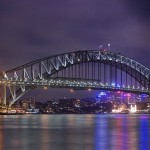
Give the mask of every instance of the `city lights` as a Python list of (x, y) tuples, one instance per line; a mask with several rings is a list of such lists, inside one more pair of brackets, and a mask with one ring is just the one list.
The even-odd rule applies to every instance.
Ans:
[(93, 90), (89, 88), (88, 91), (89, 91)]
[(110, 84), (114, 87), (115, 87), (115, 83)]
[(130, 108), (130, 112), (133, 113), (137, 112), (137, 106), (135, 105), (131, 105)]
[(99, 98), (103, 97), (101, 96), (106, 96), (106, 92), (99, 92), (97, 96)]

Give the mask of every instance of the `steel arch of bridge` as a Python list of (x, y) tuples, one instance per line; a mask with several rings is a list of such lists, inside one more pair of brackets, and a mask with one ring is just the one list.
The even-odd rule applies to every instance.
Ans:
[[(86, 50), (84, 51), (78, 51), (61, 54), (43, 58), (34, 61), (21, 66), (1, 73), (0, 84), (2, 87), (1, 89), (3, 97), (2, 100), (5, 105), (6, 103), (6, 92), (7, 94), (6, 86), (9, 89), (12, 100), (9, 105), (11, 105), (30, 89), (37, 87), (45, 86), (56, 87), (76, 88), (80, 89), (85, 88), (83, 89), (90, 88), (97, 89), (120, 90), (134, 92), (138, 92), (149, 93), (150, 82), (149, 81), (150, 71), (148, 68), (136, 61), (120, 54), (121, 53), (114, 53), (109, 51), (91, 50)], [(142, 85), (143, 89), (133, 89), (125, 87), (114, 87), (110, 85), (106, 85), (94, 79), (90, 80), (79, 79), (55, 78), (51, 76), (60, 71), (78, 64), (85, 63), (89, 62), (98, 62), (110, 65), (121, 70), (125, 72), (138, 81)]]

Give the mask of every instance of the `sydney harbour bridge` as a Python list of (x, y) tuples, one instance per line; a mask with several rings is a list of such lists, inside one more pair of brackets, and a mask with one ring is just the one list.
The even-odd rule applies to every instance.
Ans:
[(146, 67), (138, 62), (128, 57), (124, 56), (119, 53), (109, 51), (97, 50), (84, 50), (80, 51), (77, 51), (51, 56), (36, 60), (15, 68), (10, 70), (6, 71), (0, 73), (0, 100), (2, 105), (10, 106), (27, 92), (38, 87), (47, 87), (66, 88), (80, 90), (84, 89), (85, 90), (91, 89), (101, 90), (105, 90), (112, 91), (110, 90), (119, 91), (129, 92), (136, 93), (141, 93), (150, 94), (150, 70)]

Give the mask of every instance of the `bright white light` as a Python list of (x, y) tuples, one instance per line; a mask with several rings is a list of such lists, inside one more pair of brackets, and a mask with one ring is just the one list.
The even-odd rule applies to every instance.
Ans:
[(120, 85), (116, 86), (120, 88)]
[(115, 83), (110, 84), (113, 86), (115, 86)]
[(133, 113), (135, 113), (137, 110), (137, 106), (136, 105), (132, 106), (131, 104), (130, 108), (130, 112)]
[(99, 99), (101, 96), (106, 96), (106, 92), (100, 92), (98, 95)]

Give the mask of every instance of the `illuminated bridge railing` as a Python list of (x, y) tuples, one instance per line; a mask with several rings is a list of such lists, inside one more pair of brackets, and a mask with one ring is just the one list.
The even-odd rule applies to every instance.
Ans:
[(110, 90), (110, 91), (114, 90), (118, 91), (118, 90), (127, 92), (138, 93), (145, 93), (149, 94), (149, 93), (148, 89), (140, 88), (141, 87), (136, 88), (132, 87), (118, 87), (106, 84), (104, 84), (98, 81), (90, 80), (81, 80), (73, 79), (75, 80), (69, 79), (71, 80), (65, 79), (54, 79), (44, 80), (46, 79), (41, 80), (37, 80), (35, 79), (34, 81), (30, 80), (11, 80), (4, 80), (0, 81), (0, 85), (6, 84), (8, 87), (11, 86), (20, 86), (24, 87), (23, 89), (22, 87), (22, 92), (26, 90), (25, 88), (27, 87), (32, 87), (30, 88), (39, 87), (58, 87), (56, 88), (63, 87), (78, 90), (78, 89), (82, 90), (81, 89), (105, 90)]
[[(3, 78), (8, 79), (12, 78), (19, 79), (25, 79), (25, 78), (33, 80), (37, 78), (37, 77), (41, 79), (43, 78), (43, 74), (47, 73), (45, 74), (51, 75), (54, 70), (57, 71), (59, 71), (62, 67), (66, 68), (65, 67), (83, 62), (98, 61), (107, 61), (125, 65), (135, 70), (142, 75), (148, 79), (150, 76), (150, 69), (149, 69), (143, 65), (134, 60), (120, 54), (107, 51), (91, 50), (87, 50), (85, 51), (79, 51), (62, 54), (48, 57), (31, 62), (11, 70), (6, 71), (2, 73)], [(23, 78), (22, 76), (23, 74)]]

